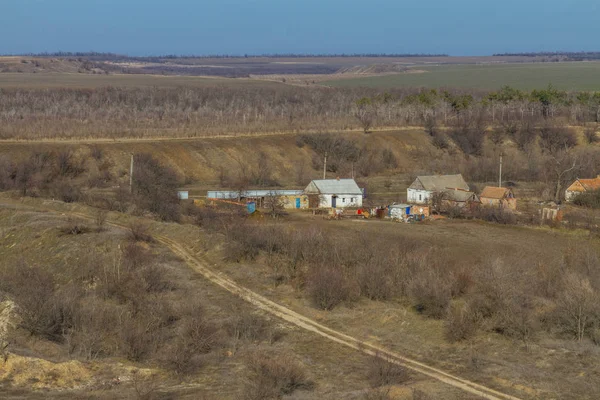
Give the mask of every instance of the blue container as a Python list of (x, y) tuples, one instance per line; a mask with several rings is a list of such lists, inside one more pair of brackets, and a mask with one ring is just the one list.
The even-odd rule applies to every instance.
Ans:
[(247, 205), (247, 210), (250, 215), (256, 211), (256, 203), (254, 202), (248, 202)]

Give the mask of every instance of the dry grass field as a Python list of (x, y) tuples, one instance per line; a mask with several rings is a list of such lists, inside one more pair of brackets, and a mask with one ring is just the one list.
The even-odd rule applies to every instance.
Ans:
[[(253, 311), (251, 307), (199, 277), (191, 268), (156, 243), (150, 245), (155, 257), (160, 257), (168, 271), (168, 278), (176, 287), (167, 297), (181, 308), (185, 301), (177, 293), (186, 289), (196, 293), (210, 318), (227, 320), (233, 315), (252, 313), (267, 320), (270, 328), (277, 331), (277, 338), (247, 341), (240, 339), (228, 342), (204, 358), (200, 373), (181, 377), (151, 362), (128, 362), (119, 358), (103, 357), (70, 361), (75, 355), (67, 356), (68, 346), (44, 340), (34, 340), (18, 330), (11, 336), (8, 361), (0, 367), (0, 392), (4, 398), (74, 398), (130, 398), (144, 393), (159, 398), (175, 396), (179, 398), (236, 399), (248, 395), (248, 381), (252, 382), (252, 376), (247, 368), (247, 362), (253, 355), (268, 352), (276, 354), (287, 354), (306, 367), (308, 377), (313, 383), (310, 390), (300, 389), (293, 394), (299, 398), (347, 399), (362, 399), (377, 392), (371, 389), (370, 370), (371, 359), (270, 317)], [(128, 232), (109, 226), (103, 231), (72, 235), (61, 234), (59, 227), (71, 221), (70, 213), (95, 213), (91, 209), (79, 206), (66, 206), (58, 202), (33, 200), (21, 201), (4, 196), (0, 201), (0, 270), (4, 273), (16, 263), (42, 266), (56, 278), (79, 263), (85, 263), (91, 257), (111, 257), (118, 244), (128, 240)], [(428, 398), (465, 399), (476, 398), (427, 377), (412, 373), (397, 384), (385, 385), (385, 392), (389, 392), (394, 399), (412, 399), (415, 391)], [(217, 243), (215, 239), (201, 234), (192, 226), (150, 223), (152, 235), (167, 235), (179, 241), (183, 239), (186, 247), (199, 251)], [(122, 214), (111, 214), (110, 219), (124, 224), (132, 218)], [(94, 222), (82, 220), (91, 227)]]

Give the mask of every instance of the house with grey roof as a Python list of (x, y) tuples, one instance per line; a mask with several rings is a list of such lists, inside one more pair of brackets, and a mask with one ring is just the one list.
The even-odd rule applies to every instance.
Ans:
[(363, 192), (358, 186), (354, 179), (341, 179), (331, 179), (315, 180), (311, 181), (304, 191), (304, 194), (308, 196), (309, 204), (309, 208), (334, 208), (357, 207), (362, 207), (363, 196)]
[(407, 199), (408, 203), (417, 204), (430, 204), (435, 193), (451, 192), (451, 196), (465, 197), (467, 194), (463, 192), (471, 193), (468, 185), (460, 174), (455, 175), (442, 175), (420, 176), (417, 177), (407, 190)]

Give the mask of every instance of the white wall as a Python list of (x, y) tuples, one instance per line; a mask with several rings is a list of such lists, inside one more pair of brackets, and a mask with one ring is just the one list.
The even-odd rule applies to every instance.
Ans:
[[(362, 195), (338, 195), (336, 201), (336, 208), (355, 207), (362, 207), (362, 199), (363, 201)], [(332, 195), (320, 195), (320, 207), (324, 208), (328, 208), (332, 207)]]
[(569, 202), (573, 200), (576, 196), (582, 193), (582, 192), (575, 191), (571, 191), (567, 190), (566, 192), (565, 190), (565, 200)]
[(429, 191), (407, 188), (407, 202), (415, 204), (428, 204), (433, 192)]

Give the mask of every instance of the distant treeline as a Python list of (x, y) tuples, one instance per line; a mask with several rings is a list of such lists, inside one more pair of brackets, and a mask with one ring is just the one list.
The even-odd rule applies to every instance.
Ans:
[(533, 52), (511, 53), (497, 53), (492, 56), (508, 56), (531, 57), (562, 57), (572, 61), (591, 60), (596, 60), (600, 59), (600, 52), (596, 51), (590, 52), (585, 52)]
[(434, 122), (444, 126), (461, 126), (477, 121), (492, 126), (506, 125), (512, 127), (530, 120), (535, 125), (547, 120), (554, 120), (571, 125), (600, 124), (600, 92), (566, 92), (550, 86), (544, 89), (522, 91), (506, 86), (497, 91), (403, 88), (391, 89), (387, 92), (364, 88), (348, 89), (334, 89), (319, 87), (308, 88), (284, 85), (249, 87), (229, 87), (216, 85), (202, 88), (162, 88), (32, 89), (0, 89), (0, 139), (35, 139), (112, 137), (184, 137), (239, 133), (254, 133), (321, 130), (336, 131), (358, 128), (416, 126)]
[(249, 54), (239, 55), (225, 54), (203, 55), (181, 55), (171, 54), (152, 56), (130, 56), (121, 54), (106, 52), (60, 52), (25, 53), (19, 54), (2, 54), (6, 56), (50, 57), (92, 57), (98, 59), (114, 60), (117, 59), (121, 60), (125, 59), (145, 61), (154, 61), (162, 59), (186, 59), (190, 58), (205, 59), (217, 58), (219, 59), (260, 58), (382, 58), (435, 57), (448, 57), (448, 54), (403, 53), (378, 53), (326, 54), (308, 54), (286, 53), (264, 54)]

